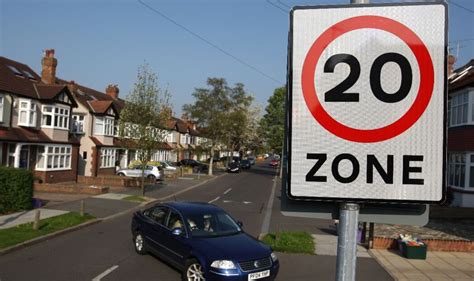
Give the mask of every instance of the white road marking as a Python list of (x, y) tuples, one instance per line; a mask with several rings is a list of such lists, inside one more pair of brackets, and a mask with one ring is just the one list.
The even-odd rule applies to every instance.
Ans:
[(107, 275), (111, 273), (111, 272), (115, 270), (120, 266), (117, 265), (115, 265), (105, 271), (99, 275), (92, 279), (92, 281), (99, 281)]
[(248, 201), (244, 201), (241, 203), (246, 204), (251, 204), (253, 202)]
[(223, 203), (228, 203), (232, 202), (232, 200), (223, 200)]
[(226, 190), (223, 194), (226, 194), (232, 190), (232, 188), (230, 188)]
[(208, 203), (212, 203), (220, 199), (220, 196), (218, 196), (218, 197), (208, 202)]

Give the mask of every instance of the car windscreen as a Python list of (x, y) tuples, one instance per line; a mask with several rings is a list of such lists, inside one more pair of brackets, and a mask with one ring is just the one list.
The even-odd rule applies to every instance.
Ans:
[(209, 213), (203, 212), (201, 213), (196, 213), (188, 214), (185, 219), (188, 227), (190, 229), (192, 237), (217, 237), (222, 236), (233, 235), (241, 232), (242, 230), (238, 225), (227, 213), (223, 212), (213, 212)]

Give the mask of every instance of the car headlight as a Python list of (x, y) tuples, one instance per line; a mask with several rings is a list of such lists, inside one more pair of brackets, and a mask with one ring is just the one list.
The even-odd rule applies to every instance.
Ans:
[(271, 258), (273, 262), (276, 262), (278, 259), (277, 255), (273, 252), (271, 254)]
[(219, 269), (236, 269), (235, 265), (232, 261), (226, 260), (217, 260), (212, 262), (211, 267)]

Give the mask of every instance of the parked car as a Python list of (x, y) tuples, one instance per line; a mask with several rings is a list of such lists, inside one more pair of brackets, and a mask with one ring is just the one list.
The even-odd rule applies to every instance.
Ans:
[[(146, 165), (144, 172), (145, 177), (149, 179), (160, 180), (164, 179), (164, 175), (163, 168), (158, 166)], [(140, 165), (134, 168), (126, 169), (120, 169), (115, 173), (119, 176), (136, 177), (141, 177), (142, 175), (142, 169)]]
[(176, 166), (172, 165), (171, 162), (167, 161), (161, 161), (160, 163), (162, 166), (164, 170), (171, 171), (175, 171), (177, 170)]
[(279, 164), (279, 160), (275, 159), (272, 159), (269, 164), (269, 165), (273, 167), (277, 167)]
[(240, 167), (241, 169), (239, 162), (231, 162), (227, 167), (227, 172), (234, 173), (239, 173), (240, 171)]
[(243, 159), (240, 163), (240, 167), (243, 169), (249, 169), (251, 168), (251, 164), (250, 160), (246, 159), (244, 161)]
[(263, 280), (274, 280), (278, 274), (279, 266), (278, 258), (269, 247), (246, 233), (242, 229), (242, 223), (235, 220), (227, 213), (217, 206), (206, 203), (171, 202), (158, 204), (143, 211), (136, 212), (132, 218), (131, 229), (135, 251), (141, 255), (151, 252), (182, 272), (182, 280), (205, 280), (209, 281), (218, 280), (256, 280), (266, 278)]
[(241, 160), (241, 158), (237, 156), (231, 156), (233, 157), (227, 156), (223, 156), (225, 157), (221, 157), (221, 161), (224, 163), (227, 163), (229, 158), (230, 158), (230, 162), (240, 162)]
[(207, 171), (208, 169), (208, 165), (205, 164), (193, 159), (182, 159), (182, 160), (178, 162), (178, 166), (188, 166), (192, 167), (194, 172), (200, 172)]
[(251, 165), (255, 165), (256, 161), (255, 157), (254, 156), (250, 156), (246, 158), (249, 160), (250, 164)]

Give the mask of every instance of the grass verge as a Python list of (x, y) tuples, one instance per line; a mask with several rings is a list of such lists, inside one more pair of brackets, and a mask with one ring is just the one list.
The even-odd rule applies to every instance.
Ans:
[(41, 220), (40, 221), (39, 230), (33, 230), (33, 223), (29, 223), (20, 225), (10, 228), (4, 229), (0, 229), (0, 249), (6, 248), (32, 239), (74, 226), (95, 218), (96, 217), (86, 214), (82, 217), (77, 213), (72, 212), (66, 214)]
[(130, 201), (135, 202), (144, 202), (147, 200), (141, 196), (127, 196), (129, 197), (124, 197), (122, 200)]
[(262, 240), (263, 242), (272, 247), (274, 251), (290, 253), (299, 253), (314, 254), (315, 248), (313, 237), (309, 233), (305, 232), (282, 232), (274, 234), (271, 233), (264, 236)]

